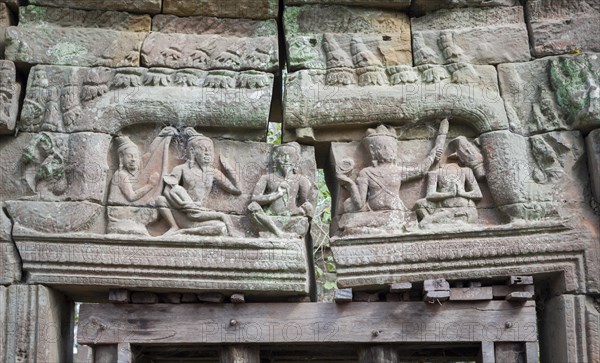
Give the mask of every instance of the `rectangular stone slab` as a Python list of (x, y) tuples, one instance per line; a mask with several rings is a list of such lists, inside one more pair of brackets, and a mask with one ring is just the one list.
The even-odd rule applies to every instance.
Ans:
[(303, 70), (289, 74), (286, 80), (284, 100), (284, 116), (286, 120), (286, 131), (296, 133), (286, 137), (302, 137), (303, 130), (310, 128), (308, 139), (340, 141), (339, 129), (343, 127), (345, 132), (355, 127), (362, 127), (360, 138), (366, 125), (372, 126), (374, 122), (392, 125), (399, 125), (424, 119), (440, 118), (451, 116), (461, 119), (480, 133), (497, 129), (507, 129), (508, 125), (503, 102), (498, 92), (495, 69), (491, 66), (451, 65), (443, 67), (426, 65), (422, 67), (399, 66), (387, 68), (382, 76), (386, 84), (375, 84), (359, 85), (356, 74), (352, 73), (356, 84), (344, 85), (327, 85), (327, 71), (315, 70)]
[(411, 15), (412, 14), (419, 16), (423, 15), (425, 13), (429, 13), (441, 9), (472, 7), (487, 7), (510, 6), (516, 6), (520, 5), (519, 0), (445, 0), (412, 0), (410, 6)]
[(195, 34), (216, 34), (224, 36), (243, 37), (251, 37), (272, 36), (277, 37), (278, 33), (276, 20), (265, 20), (238, 19), (228, 18), (222, 18), (203, 16), (179, 17), (172, 15), (159, 14), (153, 17), (152, 22), (152, 31), (164, 33)]
[(21, 85), (17, 78), (16, 68), (13, 62), (10, 61), (0, 60), (0, 134), (11, 134), (14, 132), (19, 111), (19, 99), (21, 95)]
[(504, 226), (479, 232), (461, 233), (438, 233), (433, 241), (418, 234), (393, 237), (371, 237), (367, 236), (348, 238), (332, 238), (331, 246), (337, 269), (337, 284), (339, 288), (380, 288), (395, 281), (420, 281), (432, 276), (431, 269), (435, 265), (435, 276), (447, 279), (471, 279), (508, 276), (515, 273), (531, 275), (548, 273), (554, 271), (563, 271), (565, 277), (564, 284), (560, 287), (563, 291), (596, 292), (600, 286), (600, 267), (597, 260), (599, 250), (596, 235), (584, 229), (571, 229), (559, 223), (540, 222), (521, 227)]
[(12, 223), (3, 210), (0, 214), (0, 285), (9, 285), (17, 282), (21, 280), (22, 273), (21, 272), (21, 264), (18, 252), (12, 240), (11, 231), (12, 233)]
[(278, 296), (307, 295), (309, 290), (305, 241), (301, 239), (237, 239), (232, 237), (152, 238), (152, 244), (147, 238), (121, 235), (61, 234), (49, 238), (48, 234), (31, 232), (18, 226), (14, 233), (14, 237), (24, 262), (24, 267), (31, 277), (30, 281), (47, 285), (69, 285), (72, 289), (85, 288), (96, 291), (108, 291), (108, 287), (147, 289), (156, 292), (220, 292), (226, 294), (242, 292), (247, 295)]
[(143, 66), (152, 67), (187, 68), (194, 68), (206, 70), (215, 69), (236, 70), (254, 70), (274, 73), (279, 69), (277, 36), (261, 37), (232, 37), (208, 35), (185, 34), (152, 32), (144, 40), (141, 57)]
[(171, 14), (181, 16), (192, 16), (196, 15), (232, 18), (265, 19), (276, 18), (278, 14), (279, 2), (276, 0), (250, 0), (246, 1), (228, 0), (163, 0), (162, 12), (166, 14)]
[(580, 0), (576, 1), (566, 0), (538, 0), (527, 2), (526, 7), (527, 24), (529, 29), (533, 51), (536, 57), (563, 54), (578, 51), (587, 51), (600, 52), (600, 8), (600, 4), (593, 0)]
[(600, 129), (596, 129), (588, 134), (586, 138), (586, 149), (588, 160), (588, 168), (590, 176), (590, 180), (592, 187), (592, 192), (596, 200), (596, 201), (600, 201)]
[(46, 7), (30, 5), (19, 9), (19, 25), (24, 27), (47, 26), (67, 27), (80, 28), (78, 27), (90, 28), (111, 29), (120, 31), (147, 32), (151, 31), (151, 17), (148, 15), (140, 15), (130, 14), (126, 12), (97, 10), (83, 10), (67, 8), (62, 8)]
[(161, 0), (137, 0), (133, 1), (111, 0), (93, 1), (71, 0), (30, 0), (29, 3), (34, 5), (60, 7), (61, 8), (68, 8), (92, 10), (107, 10), (124, 11), (132, 13), (153, 14), (157, 14), (161, 12)]
[(465, 62), (475, 64), (492, 64), (528, 61), (530, 57), (527, 28), (524, 21), (523, 8), (519, 6), (513, 7), (473, 8), (442, 10), (417, 18), (411, 18), (414, 60), (415, 65), (426, 64), (445, 64), (455, 62)]
[(27, 133), (19, 133), (17, 138), (3, 138), (0, 142), (0, 149), (3, 155), (2, 166), (2, 182), (0, 186), (0, 200), (16, 199), (21, 198), (47, 201), (84, 200), (99, 202), (103, 200), (106, 188), (106, 180), (108, 168), (106, 157), (111, 139), (111, 135), (95, 133), (80, 133), (66, 134), (46, 132), (37, 134)]
[(405, 64), (412, 64), (410, 28), (408, 16), (402, 12), (388, 11), (336, 5), (305, 5), (307, 6), (285, 7), (284, 22), (290, 70), (307, 69), (348, 68), (362, 68), (369, 66), (381, 68), (387, 66)]
[[(125, 127), (137, 124), (155, 124), (179, 126), (203, 126), (209, 134), (211, 129), (217, 134), (246, 140), (251, 139), (258, 140), (263, 139), (268, 119), (273, 88), (273, 74), (259, 72), (205, 71), (188, 69), (178, 70), (159, 68), (148, 69), (142, 68), (83, 68), (48, 66), (37, 66), (31, 69), (21, 120), (20, 129), (35, 132), (55, 128), (61, 131), (69, 132), (93, 130), (106, 133), (115, 133)], [(80, 111), (67, 113), (60, 111), (52, 117), (62, 122), (53, 121), (45, 111), (52, 99), (47, 95), (49, 85), (63, 90), (68, 84), (73, 93), (70, 105)]]
[(498, 65), (498, 72), (500, 87), (510, 121), (512, 131), (524, 135), (557, 130), (579, 130), (586, 131), (600, 127), (600, 99), (597, 94), (598, 90), (597, 85), (600, 81), (600, 53), (583, 53), (585, 54), (556, 56), (522, 63), (510, 63)]
[(291, 5), (304, 5), (308, 4), (331, 5), (337, 5), (360, 6), (376, 8), (401, 10), (406, 9), (410, 6), (412, 0), (288, 0), (286, 2), (286, 6)]
[(146, 34), (138, 32), (124, 32), (106, 29), (81, 28), (39, 27), (10, 27), (7, 31), (7, 39), (6, 58), (19, 63), (32, 64), (49, 64), (79, 66), (94, 66), (123, 67), (140, 66), (140, 49)]

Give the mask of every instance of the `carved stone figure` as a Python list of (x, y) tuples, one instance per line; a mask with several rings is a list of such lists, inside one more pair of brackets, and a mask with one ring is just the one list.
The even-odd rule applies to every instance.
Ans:
[[(403, 230), (408, 211), (400, 196), (400, 189), (403, 182), (420, 178), (428, 171), (435, 161), (439, 160), (448, 130), (448, 122), (446, 118), (441, 122), (435, 144), (425, 159), (418, 165), (402, 165), (397, 162), (398, 152), (398, 143), (395, 129), (381, 125), (375, 129), (368, 129), (362, 144), (369, 150), (373, 165), (365, 168), (359, 172), (356, 182), (347, 175), (354, 169), (353, 163), (349, 163), (348, 167), (338, 167), (336, 176), (342, 186), (350, 192), (350, 197), (344, 201), (343, 208), (345, 213), (358, 212), (368, 212), (393, 211), (397, 230)], [(378, 219), (376, 215), (362, 215), (356, 218), (348, 217), (341, 223), (345, 228), (377, 227)], [(381, 223), (388, 223), (387, 219), (381, 219)]]
[(257, 226), (260, 232), (273, 234), (278, 237), (297, 236), (303, 235), (306, 231), (302, 223), (305, 219), (296, 217), (312, 217), (314, 206), (308, 200), (314, 185), (307, 177), (299, 173), (298, 163), (300, 162), (300, 147), (298, 143), (292, 142), (275, 147), (271, 153), (273, 170), (269, 173), (262, 176), (257, 183), (254, 189), (251, 202), (247, 208), (252, 222)]
[(165, 188), (162, 197), (158, 199), (159, 205), (170, 207), (173, 211), (174, 220), (170, 221), (170, 232), (177, 233), (203, 235), (236, 235), (232, 228), (230, 217), (226, 214), (208, 209), (205, 203), (214, 185), (233, 195), (240, 195), (241, 192), (237, 185), (233, 170), (222, 156), (220, 162), (224, 169), (224, 173), (214, 166), (214, 146), (211, 139), (199, 133), (192, 128), (186, 128), (183, 133), (187, 140), (186, 150), (187, 154), (187, 162), (175, 167), (170, 174), (164, 177)]
[(466, 167), (462, 167), (465, 163), (461, 157), (466, 154), (460, 153), (455, 153), (450, 156), (457, 156), (459, 163), (448, 163), (438, 168), (438, 170), (428, 172), (427, 194), (425, 198), (418, 200), (414, 208), (417, 214), (419, 220), (419, 224), (422, 228), (426, 228), (430, 227), (434, 224), (477, 223), (478, 215), (475, 203), (483, 197), (472, 168)]
[(21, 159), (22, 165), (22, 181), (30, 192), (36, 194), (36, 198), (43, 198), (49, 195), (62, 195), (66, 191), (68, 186), (67, 177), (67, 162), (65, 156), (64, 145), (60, 145), (52, 136), (51, 134), (43, 132), (36, 136), (35, 138), (24, 151)]

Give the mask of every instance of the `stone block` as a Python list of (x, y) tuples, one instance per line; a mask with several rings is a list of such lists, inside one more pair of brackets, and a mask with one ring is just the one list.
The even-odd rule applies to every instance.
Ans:
[(519, 6), (509, 7), (475, 8), (440, 10), (422, 17), (411, 19), (414, 60), (415, 65), (430, 64), (445, 64), (459, 62), (465, 62), (475, 64), (496, 64), (510, 62), (521, 62), (530, 60), (527, 29), (524, 21), (523, 8)]
[(433, 12), (437, 10), (444, 9), (471, 7), (507, 7), (520, 5), (519, 0), (438, 0), (434, 1), (430, 0), (411, 0), (410, 7), (411, 14), (419, 16), (424, 15), (422, 14)]
[(481, 287), (459, 288), (451, 288), (449, 298), (453, 301), (470, 301), (489, 300), (493, 299), (492, 287), (491, 286), (487, 287)]
[(408, 8), (411, 4), (411, 0), (289, 0), (285, 2), (286, 6), (291, 5), (305, 5), (309, 4), (322, 5), (337, 5), (360, 6), (375, 8), (388, 9), (403, 10)]
[(591, 0), (533, 0), (526, 3), (526, 10), (527, 24), (529, 29), (533, 52), (536, 57), (541, 57), (581, 51), (587, 51), (600, 52), (600, 5), (597, 1)]
[(0, 134), (12, 134), (14, 132), (19, 111), (19, 100), (21, 93), (21, 85), (17, 78), (16, 69), (14, 63), (10, 61), (0, 60)]
[(123, 289), (110, 289), (109, 292), (109, 302), (117, 304), (123, 304), (130, 303), (131, 301), (131, 293), (129, 290)]
[(597, 85), (600, 81), (600, 58), (598, 54), (591, 53), (568, 56), (549, 57), (524, 63), (502, 64), (498, 66), (498, 73), (501, 92), (505, 103), (512, 131), (525, 135), (558, 130), (579, 130), (586, 131), (600, 127), (600, 98)]
[(127, 32), (149, 32), (151, 29), (151, 17), (148, 15), (136, 15), (125, 12), (106, 10), (82, 10), (67, 8), (44, 7), (40, 6), (30, 5), (19, 9), (19, 26), (24, 27), (52, 27), (75, 28), (86, 28), (109, 29)]
[(8, 287), (0, 287), (0, 327), (0, 361), (5, 362), (25, 361), (30, 362), (59, 362), (70, 361), (72, 357), (72, 340), (73, 333), (70, 323), (72, 305), (62, 295), (51, 289), (40, 285), (12, 285)]
[(264, 138), (264, 131), (268, 120), (273, 87), (273, 74), (252, 71), (237, 72), (229, 71), (205, 71), (190, 69), (176, 70), (161, 68), (121, 68), (115, 69), (48, 66), (37, 66), (32, 68), (22, 112), (20, 128), (25, 131), (37, 132), (47, 130), (71, 132), (82, 131), (95, 131), (114, 134), (126, 127), (138, 124), (157, 124), (179, 126), (202, 126), (210, 136), (211, 128), (214, 135), (245, 140)]
[(236, 294), (232, 294), (230, 298), (231, 302), (231, 303), (238, 304), (245, 303), (245, 295), (241, 293), (234, 293)]
[(12, 240), (11, 231), (12, 233), (12, 222), (6, 215), (4, 211), (0, 211), (0, 285), (8, 285), (20, 281), (22, 276), (21, 269), (21, 261), (17, 250)]
[(222, 294), (214, 292), (208, 292), (206, 293), (197, 294), (198, 301), (202, 302), (213, 303), (223, 303), (226, 297)]
[[(375, 122), (394, 126), (419, 124), (432, 119), (450, 117), (462, 120), (479, 134), (490, 131), (509, 128), (505, 108), (497, 87), (497, 75), (494, 67), (463, 64), (454, 64), (446, 66), (426, 65), (417, 67), (403, 66), (389, 66), (383, 74), (378, 73), (372, 74), (352, 71), (346, 74), (353, 80), (349, 85), (336, 83), (340, 78), (333, 70), (335, 77), (331, 77), (331, 70), (302, 70), (288, 74), (286, 81), (284, 100), (284, 116), (286, 120), (286, 138), (294, 139), (301, 135), (312, 135), (312, 141), (337, 141), (356, 140), (362, 138), (366, 126), (373, 126)], [(383, 77), (383, 82), (379, 82), (370, 75)], [(304, 132), (310, 128), (311, 133)]]
[(402, 282), (398, 283), (394, 283), (390, 285), (390, 292), (393, 293), (400, 293), (409, 292), (412, 288), (412, 283), (408, 282)]
[(387, 84), (385, 80), (385, 67), (404, 65), (412, 65), (410, 26), (408, 16), (400, 12), (355, 8), (335, 5), (329, 6), (307, 5), (308, 6), (286, 7), (284, 15), (284, 22), (290, 70), (309, 69), (331, 69), (333, 73), (329, 78), (336, 79), (339, 84), (355, 83), (351, 74), (355, 70), (361, 74), (363, 79), (369, 78)]
[(349, 289), (336, 289), (334, 293), (334, 300), (336, 303), (351, 302), (353, 297), (353, 292), (351, 288)]
[(144, 66), (157, 66), (175, 68), (187, 68), (230, 70), (252, 70), (274, 72), (278, 71), (278, 52), (277, 25), (274, 19), (261, 21), (245, 19), (232, 19), (208, 17), (190, 17), (180, 18), (170, 15), (159, 15), (153, 19), (153, 32), (146, 39), (142, 48), (142, 60)]
[(586, 138), (586, 148), (588, 159), (588, 168), (590, 176), (590, 180), (592, 185), (592, 192), (596, 200), (600, 202), (600, 129), (596, 129), (588, 134)]
[(152, 14), (157, 14), (161, 12), (161, 0), (140, 0), (132, 1), (112, 0), (92, 1), (70, 0), (29, 0), (29, 3), (34, 5), (54, 7), (90, 10), (108, 10), (123, 11), (131, 13)]
[(448, 282), (444, 279), (442, 278), (437, 278), (439, 279), (435, 279), (425, 280), (423, 284), (423, 291), (450, 291), (450, 286)]
[(593, 297), (582, 295), (564, 295), (554, 297), (546, 301), (544, 311), (540, 320), (541, 331), (540, 344), (540, 355), (541, 361), (574, 362), (594, 362), (600, 354), (600, 313)]
[(5, 39), (5, 34), (6, 30), (9, 26), (16, 25), (16, 19), (9, 8), (6, 3), (0, 3), (0, 59), (4, 59)]
[(8, 28), (6, 35), (7, 44), (6, 49), (6, 58), (27, 65), (44, 64), (51, 64), (75, 66), (93, 66), (128, 67), (140, 65), (140, 50), (150, 24), (149, 16), (131, 15), (126, 13), (65, 9), (57, 9), (31, 6), (22, 8), (22, 14), (24, 21), (17, 26)]
[(104, 199), (106, 188), (108, 166), (106, 159), (111, 139), (111, 135), (92, 133), (79, 133), (67, 134), (48, 132), (43, 132), (38, 134), (22, 133), (16, 138), (5, 138), (0, 141), (0, 149), (5, 156), (2, 161), (2, 176), (4, 180), (0, 185), (0, 200), (21, 199), (43, 201), (80, 201), (85, 200), (100, 202)]
[(279, 4), (278, 0), (250, 0), (246, 1), (228, 0), (214, 1), (216, 0), (163, 0), (162, 12), (166, 14), (171, 14), (181, 16), (193, 16), (197, 15), (230, 18), (267, 19), (276, 18), (278, 14)]

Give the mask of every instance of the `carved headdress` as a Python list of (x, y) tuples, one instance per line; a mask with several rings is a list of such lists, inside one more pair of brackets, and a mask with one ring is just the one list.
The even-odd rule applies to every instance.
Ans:
[(138, 152), (138, 148), (136, 144), (131, 141), (129, 137), (125, 136), (121, 136), (116, 138), (117, 148), (118, 154), (121, 155), (125, 150), (130, 149), (134, 149)]
[(376, 139), (381, 138), (390, 138), (396, 141), (397, 139), (397, 133), (395, 129), (391, 127), (387, 127), (384, 125), (380, 125), (374, 129), (370, 128), (367, 130), (363, 139), (364, 142), (369, 143)]

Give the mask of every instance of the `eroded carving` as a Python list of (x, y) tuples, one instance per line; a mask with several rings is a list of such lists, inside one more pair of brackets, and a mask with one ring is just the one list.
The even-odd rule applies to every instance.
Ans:
[(304, 236), (307, 232), (309, 223), (305, 217), (312, 218), (314, 207), (310, 200), (311, 194), (314, 194), (315, 185), (308, 178), (300, 173), (299, 165), (301, 156), (300, 144), (294, 142), (274, 147), (271, 158), (273, 170), (260, 178), (254, 189), (251, 201), (247, 208), (252, 221), (257, 227), (261, 234), (270, 233), (278, 237), (283, 237), (287, 236), (298, 237)]
[(13, 63), (9, 61), (0, 60), (0, 134), (11, 133), (14, 131), (16, 124), (19, 107), (19, 99), (21, 87), (16, 78), (16, 69)]

